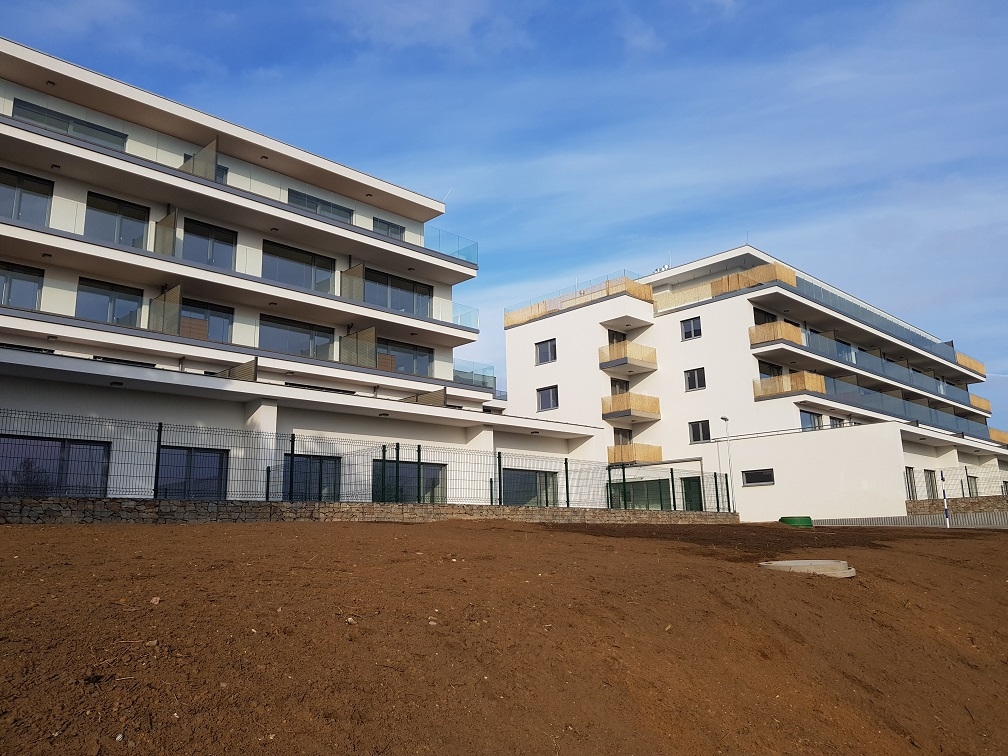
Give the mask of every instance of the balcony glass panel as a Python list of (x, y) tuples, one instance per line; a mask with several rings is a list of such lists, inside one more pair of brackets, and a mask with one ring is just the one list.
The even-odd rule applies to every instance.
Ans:
[(12, 264), (0, 263), (0, 304), (12, 307), (34, 310), (38, 309), (42, 289), (44, 274), (42, 270)]
[(494, 366), (457, 358), (454, 362), (454, 382), (463, 384), (488, 388), (496, 388), (496, 380), (494, 374)]
[(433, 365), (433, 350), (425, 347), (395, 342), (380, 338), (377, 342), (377, 354), (382, 355), (391, 355), (395, 364), (395, 372), (413, 375), (430, 377)]
[(431, 226), (426, 226), (424, 232), (424, 247), (443, 254), (474, 263), (478, 263), (478, 246), (477, 242)]

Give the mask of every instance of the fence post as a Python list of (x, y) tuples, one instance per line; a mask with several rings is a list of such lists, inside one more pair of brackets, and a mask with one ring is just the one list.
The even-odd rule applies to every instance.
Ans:
[(270, 501), (270, 493), (271, 471), (271, 466), (267, 465), (266, 468), (266, 488), (265, 501), (268, 502)]
[(492, 476), (489, 480), (489, 495), (490, 505), (493, 506), (494, 502), (494, 482)]
[(716, 505), (716, 511), (720, 513), (720, 500), (718, 486), (718, 482), (716, 473), (713, 475), (714, 479), (714, 489)]
[(672, 507), (673, 511), (677, 511), (676, 494), (675, 489), (674, 468), (670, 468), (670, 486), (672, 503)]
[[(706, 493), (704, 483), (704, 477), (702, 467), (702, 461), (701, 463), (701, 472), (699, 478), (700, 482), (701, 494), (701, 511), (706, 511)], [(684, 503), (684, 509), (685, 507), (685, 501)]]
[(503, 498), (502, 457), (502, 452), (498, 451), (497, 454), (498, 480), (498, 496), (500, 505), (504, 504)]
[(724, 477), (725, 475), (726, 512), (731, 513), (730, 485), (729, 474), (725, 472)]
[(395, 482), (395, 502), (400, 504), (400, 443), (396, 441), (395, 448), (395, 474), (394, 478)]
[(624, 462), (621, 466), (622, 476), (622, 499), (623, 509), (628, 509), (627, 493), (626, 470), (626, 465)]
[(417, 503), (422, 503), (422, 484), (423, 480), (422, 476), (421, 445), (417, 445)]
[(381, 481), (379, 490), (381, 503), (386, 503), (386, 479), (387, 444), (382, 446), (381, 471)]
[(606, 489), (607, 497), (607, 507), (610, 509), (614, 508), (612, 500), (612, 478), (611, 474), (612, 470), (612, 466), (608, 464), (607, 469), (607, 485)]
[(568, 458), (564, 457), (564, 462), (565, 490), (566, 507), (570, 508), (570, 499), (569, 476)]
[(162, 437), (163, 425), (160, 421), (157, 426), (156, 441), (156, 452), (154, 476), (153, 491), (153, 498), (157, 499), (158, 495), (160, 471), (160, 459), (162, 447)]

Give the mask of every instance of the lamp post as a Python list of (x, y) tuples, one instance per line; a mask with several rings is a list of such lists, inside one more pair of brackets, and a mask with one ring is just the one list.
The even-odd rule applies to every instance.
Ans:
[[(721, 416), (721, 420), (725, 422), (725, 432), (729, 473), (729, 481), (727, 493), (731, 498), (731, 483), (733, 479), (733, 475), (730, 448), (730, 438), (728, 426), (729, 420), (728, 416)], [(737, 502), (735, 502), (736, 510), (737, 512)]]

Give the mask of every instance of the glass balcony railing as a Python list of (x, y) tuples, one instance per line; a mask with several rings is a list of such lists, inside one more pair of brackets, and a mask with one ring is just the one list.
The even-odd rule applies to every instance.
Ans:
[(478, 263), (478, 243), (474, 241), (431, 226), (425, 226), (424, 233), (424, 248), (473, 263)]
[(802, 336), (805, 346), (813, 353), (854, 366), (867, 372), (888, 378), (929, 393), (969, 407), (975, 407), (968, 391), (950, 385), (931, 377), (886, 360), (856, 347), (835, 341), (814, 333), (803, 331)]
[(496, 379), (494, 375), (495, 366), (457, 358), (454, 362), (454, 382), (484, 388), (496, 389)]
[(825, 395), (843, 403), (864, 409), (894, 416), (949, 431), (959, 433), (986, 440), (990, 440), (990, 433), (986, 424), (974, 421), (854, 385), (829, 377), (825, 377)]
[(452, 305), (452, 324), (478, 329), (479, 327), (479, 309), (453, 302)]
[(952, 345), (930, 339), (922, 333), (903, 324), (894, 318), (857, 302), (851, 298), (827, 289), (798, 275), (796, 288), (799, 294), (813, 301), (818, 302), (836, 311), (849, 316), (900, 340), (911, 344), (952, 363), (957, 364), (956, 351)]

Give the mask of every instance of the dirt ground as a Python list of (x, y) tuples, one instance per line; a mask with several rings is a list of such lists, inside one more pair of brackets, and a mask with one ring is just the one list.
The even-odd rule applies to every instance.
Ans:
[[(780, 526), (580, 527), (447, 522), (423, 525), (320, 523), (176, 526), (5, 526), (0, 532), (0, 753), (119, 754), (519, 754), (1008, 753), (1008, 532), (876, 529), (793, 530)], [(760, 559), (846, 558), (859, 574), (848, 580), (758, 570)]]

